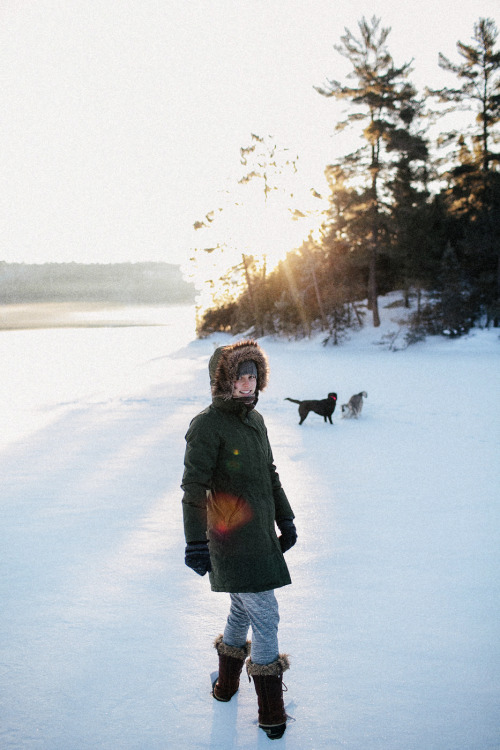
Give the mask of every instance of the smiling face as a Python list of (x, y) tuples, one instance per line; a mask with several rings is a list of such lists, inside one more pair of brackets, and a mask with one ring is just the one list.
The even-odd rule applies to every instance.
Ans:
[(233, 398), (238, 398), (252, 396), (255, 392), (257, 384), (257, 378), (251, 374), (245, 374), (240, 376), (237, 380), (233, 382), (233, 390), (232, 394)]

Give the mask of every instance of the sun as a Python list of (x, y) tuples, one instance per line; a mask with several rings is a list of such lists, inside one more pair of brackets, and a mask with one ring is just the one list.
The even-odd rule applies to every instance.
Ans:
[(262, 188), (262, 181), (257, 180), (244, 184), (232, 183), (229, 189), (219, 192), (216, 205), (194, 225), (192, 260), (188, 277), (193, 280), (198, 291), (198, 307), (205, 309), (219, 303), (236, 299), (247, 286), (246, 272), (248, 259), (252, 259), (251, 267), (255, 273), (266, 274), (272, 272), (288, 253), (300, 248), (310, 237), (318, 239), (328, 206), (328, 200), (304, 184), (297, 173), (282, 179), (279, 185), (266, 192)]
[(251, 256), (258, 262), (265, 263), (268, 270), (275, 268), (288, 252), (298, 248), (310, 235), (318, 230), (326, 209), (326, 203), (311, 196), (311, 190), (298, 195), (297, 185), (292, 183), (287, 186), (281, 186), (280, 190), (273, 190), (266, 196), (261, 189), (249, 190), (249, 186), (245, 186), (245, 195), (235, 200), (224, 209), (224, 232), (226, 244), (235, 248), (238, 253)]

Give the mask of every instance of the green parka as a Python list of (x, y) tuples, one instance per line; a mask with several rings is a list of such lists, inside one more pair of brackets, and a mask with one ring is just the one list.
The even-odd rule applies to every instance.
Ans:
[(239, 363), (250, 359), (256, 363), (258, 373), (256, 393), (266, 387), (268, 376), (267, 358), (255, 341), (245, 341), (217, 349), (210, 360), (209, 369), (212, 392), (212, 404), (193, 419), (186, 435), (185, 469), (182, 482), (184, 525), (186, 542), (208, 539), (212, 568), (210, 576), (212, 590), (236, 593), (259, 592), (273, 589), (292, 583), (281, 549), (275, 529), (275, 520), (294, 517), (277, 473), (263, 418), (257, 411), (232, 398), (232, 389)]

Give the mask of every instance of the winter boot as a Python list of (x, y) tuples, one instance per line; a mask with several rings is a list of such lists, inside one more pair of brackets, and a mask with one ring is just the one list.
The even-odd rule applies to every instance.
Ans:
[(227, 645), (223, 640), (223, 636), (219, 635), (215, 640), (214, 644), (219, 656), (219, 671), (218, 676), (213, 685), (212, 695), (219, 701), (228, 702), (231, 698), (238, 690), (240, 677), (244, 662), (250, 652), (250, 640), (241, 648)]
[(285, 654), (281, 654), (276, 661), (266, 665), (255, 664), (249, 659), (247, 663), (247, 670), (249, 677), (253, 677), (258, 700), (259, 716), (259, 725), (266, 733), (270, 739), (278, 739), (282, 737), (286, 728), (286, 715), (283, 698), (283, 685), (282, 680), (283, 672), (289, 669), (289, 657)]

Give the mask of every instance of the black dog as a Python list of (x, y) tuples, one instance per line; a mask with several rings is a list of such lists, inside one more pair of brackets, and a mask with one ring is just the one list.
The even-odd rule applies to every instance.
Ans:
[(325, 422), (329, 421), (333, 425), (332, 416), (335, 410), (337, 399), (337, 393), (332, 392), (328, 394), (327, 398), (319, 400), (305, 400), (301, 401), (290, 398), (284, 399), (300, 405), (298, 409), (300, 418), (299, 424), (302, 424), (310, 411), (311, 411), (323, 417)]

